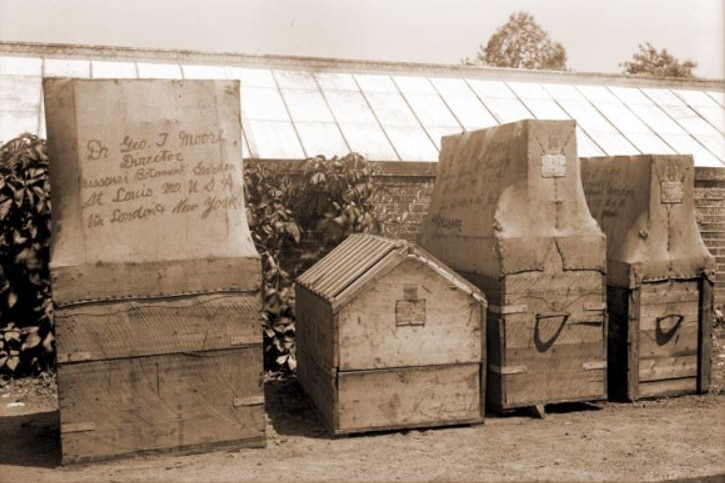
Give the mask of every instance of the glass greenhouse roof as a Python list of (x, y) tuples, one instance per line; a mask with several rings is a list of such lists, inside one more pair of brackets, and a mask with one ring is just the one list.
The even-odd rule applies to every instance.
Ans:
[(356, 151), (375, 161), (437, 161), (441, 136), (526, 119), (576, 119), (578, 148), (580, 156), (623, 155), (644, 153), (693, 154), (697, 166), (725, 166), (725, 101), (723, 92), (711, 87), (699, 90), (684, 83), (671, 86), (663, 85), (638, 87), (605, 80), (580, 82), (576, 75), (564, 76), (553, 82), (544, 75), (537, 81), (535, 72), (521, 80), (521, 75), (508, 80), (505, 71), (495, 80), (479, 79), (460, 68), (447, 75), (417, 69), (413, 76), (392, 63), (390, 72), (369, 73), (360, 68), (322, 67), (313, 64), (279, 68), (270, 65), (243, 67), (224, 65), (157, 61), (153, 58), (134, 61), (99, 58), (0, 55), (0, 143), (27, 131), (45, 137), (45, 125), (41, 77), (207, 79), (238, 79), (241, 84), (241, 107), (245, 157), (265, 159), (300, 159), (320, 154), (330, 157)]

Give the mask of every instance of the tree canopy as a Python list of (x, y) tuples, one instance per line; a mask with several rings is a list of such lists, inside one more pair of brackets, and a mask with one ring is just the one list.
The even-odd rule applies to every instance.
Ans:
[(648, 42), (644, 45), (640, 44), (637, 52), (633, 54), (632, 60), (619, 64), (623, 69), (624, 74), (641, 76), (660, 77), (676, 77), (691, 78), (695, 77), (692, 71), (698, 64), (689, 59), (681, 62), (664, 49), (659, 51)]
[(477, 63), (491, 66), (530, 69), (563, 70), (567, 69), (566, 63), (567, 59), (566, 51), (562, 44), (551, 40), (547, 32), (537, 24), (533, 16), (529, 12), (520, 11), (511, 14), (507, 23), (498, 28), (488, 41), (485, 47), (481, 45), (477, 57), (477, 62), (466, 59), (462, 60), (464, 64), (472, 65)]

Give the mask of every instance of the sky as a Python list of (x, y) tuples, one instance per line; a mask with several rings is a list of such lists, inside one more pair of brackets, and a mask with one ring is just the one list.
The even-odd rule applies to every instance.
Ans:
[(569, 69), (579, 72), (617, 73), (621, 71), (620, 63), (630, 60), (638, 45), (650, 41), (657, 49), (665, 48), (680, 60), (692, 59), (699, 64), (694, 73), (699, 77), (725, 79), (725, 0), (315, 0), (0, 0), (0, 40), (199, 50), (205, 51), (455, 64), (465, 57), (474, 57), (479, 48), (515, 10), (529, 11), (555, 41), (561, 42), (567, 50)]

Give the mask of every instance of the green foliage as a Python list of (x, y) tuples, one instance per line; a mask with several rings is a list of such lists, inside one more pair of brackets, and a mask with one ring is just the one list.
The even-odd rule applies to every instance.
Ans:
[[(507, 23), (500, 27), (496, 31), (489, 39), (485, 47), (481, 45), (476, 60), (483, 65), (527, 69), (567, 70), (566, 62), (567, 58), (566, 51), (562, 44), (551, 40), (547, 32), (537, 24), (533, 16), (529, 13), (522, 11), (511, 14)], [(464, 59), (463, 64), (475, 64), (468, 59)]]
[(41, 371), (52, 366), (54, 355), (54, 342), (50, 285), (48, 266), (48, 253), (50, 238), (50, 187), (47, 174), (48, 164), (45, 141), (33, 135), (24, 134), (0, 147), (0, 373), (16, 376)]
[[(247, 215), (255, 244), (262, 259), (263, 281), (265, 368), (294, 371), (296, 366), (294, 295), (294, 278), (322, 257), (350, 234), (361, 232), (376, 232), (379, 227), (373, 212), (373, 199), (375, 188), (372, 179), (373, 173), (368, 163), (358, 154), (352, 153), (342, 158), (326, 159), (320, 156), (304, 160), (301, 180), (291, 180), (291, 175), (261, 163), (245, 170), (245, 194), (247, 202)], [(281, 257), (294, 252), (299, 253), (299, 263), (290, 269), (283, 269), (284, 261)]]
[(664, 49), (659, 51), (648, 42), (644, 46), (640, 44), (637, 52), (633, 54), (632, 61), (627, 61), (618, 65), (624, 68), (623, 73), (629, 75), (655, 77), (671, 77), (694, 78), (693, 69), (697, 67), (697, 63), (690, 60), (681, 62)]

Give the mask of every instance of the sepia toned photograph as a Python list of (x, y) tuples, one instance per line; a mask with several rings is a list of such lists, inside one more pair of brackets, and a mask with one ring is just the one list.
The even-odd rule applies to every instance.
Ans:
[(422, 482), (725, 483), (725, 2), (718, 0), (552, 1), (330, 0), (0, 0), (0, 482), (67, 483)]

